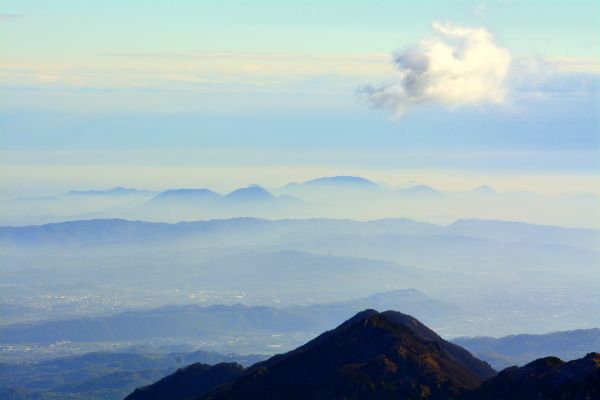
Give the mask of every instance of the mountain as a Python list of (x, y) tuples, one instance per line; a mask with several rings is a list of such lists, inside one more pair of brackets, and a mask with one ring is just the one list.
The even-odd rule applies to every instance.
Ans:
[(598, 227), (598, 216), (597, 196), (589, 194), (574, 196), (544, 196), (533, 193), (505, 191), (501, 193), (486, 185), (462, 192), (445, 192), (413, 181), (400, 186), (391, 186), (357, 176), (340, 175), (322, 177), (274, 188), (272, 193), (256, 185), (235, 190), (228, 195), (221, 195), (206, 189), (172, 189), (157, 194), (151, 191), (118, 187), (106, 190), (74, 190), (66, 194), (33, 198), (24, 197), (0, 200), (0, 225), (28, 225), (82, 219), (117, 218), (163, 222), (172, 222), (222, 218), (255, 217), (274, 219), (303, 218), (349, 218), (363, 220), (399, 216), (446, 224), (460, 218), (500, 219), (569, 226)]
[(210, 202), (216, 201), (222, 197), (220, 195), (207, 189), (172, 189), (161, 192), (147, 202), (145, 206), (178, 206), (182, 205), (189, 206), (193, 206)]
[[(59, 384), (59, 376), (44, 376), (39, 378), (43, 386), (49, 381), (56, 379), (58, 385), (49, 389), (41, 389), (38, 387), (31, 388), (23, 386), (6, 388), (0, 387), (0, 399), (5, 400), (112, 400), (121, 399), (137, 387), (154, 382), (161, 377), (165, 375), (169, 371), (152, 369), (140, 371), (122, 371), (109, 373), (105, 375), (97, 375), (89, 377), (73, 383)], [(33, 381), (32, 386), (41, 383), (38, 381)]]
[(153, 191), (119, 187), (106, 190), (74, 190), (54, 196), (8, 199), (0, 200), (0, 224), (7, 225), (24, 225), (57, 222), (79, 219), (104, 218), (130, 212), (141, 206), (157, 193)]
[(73, 190), (66, 193), (62, 196), (72, 197), (71, 196), (86, 197), (93, 196), (91, 197), (99, 196), (97, 197), (105, 196), (109, 197), (118, 196), (148, 196), (154, 194), (155, 192), (147, 190), (142, 190), (118, 186), (110, 189), (104, 190)]
[[(278, 190), (282, 193), (300, 197), (302, 199), (314, 202), (313, 207), (319, 214), (324, 213), (327, 215), (336, 215), (335, 209), (340, 210), (342, 204), (355, 204), (362, 201), (364, 197), (371, 199), (384, 198), (391, 192), (387, 190), (375, 183), (365, 178), (352, 176), (333, 176), (329, 177), (322, 177), (306, 181), (302, 183), (291, 183)], [(325, 204), (329, 208), (320, 208)], [(320, 206), (315, 208), (315, 204)]]
[(288, 237), (298, 239), (337, 233), (366, 235), (380, 233), (429, 234), (441, 233), (445, 230), (442, 226), (400, 218), (392, 218), (365, 222), (348, 220), (326, 219), (271, 220), (256, 218), (233, 218), (202, 221), (171, 223), (136, 221), (121, 219), (103, 219), (79, 220), (48, 224), (13, 227), (7, 226), (0, 227), (0, 243), (18, 245), (39, 245), (62, 246), (72, 244), (79, 246), (117, 242), (123, 243), (144, 242), (150, 240), (163, 244), (171, 240), (186, 237), (191, 237), (197, 240), (199, 234), (212, 240), (216, 237), (237, 237), (244, 238), (244, 242), (257, 237), (279, 238)]
[[(361, 221), (323, 219), (275, 220), (237, 218), (172, 224), (119, 220), (93, 220), (23, 227), (0, 227), (0, 245), (2, 253), (2, 279), (5, 295), (0, 304), (34, 306), (35, 314), (27, 320), (80, 318), (82, 305), (92, 315), (107, 312), (106, 304), (116, 304), (114, 312), (120, 312), (131, 299), (122, 289), (130, 287), (153, 302), (148, 307), (195, 301), (201, 296), (207, 303), (287, 305), (323, 303), (367, 296), (378, 292), (410, 287), (417, 288), (460, 305), (474, 316), (472, 323), (447, 325), (440, 333), (451, 336), (480, 335), (500, 336), (521, 332), (539, 333), (599, 326), (597, 276), (599, 253), (585, 248), (585, 236), (576, 229), (526, 225), (528, 229), (540, 232), (532, 239), (543, 238), (546, 232), (558, 232), (553, 240), (578, 244), (537, 243), (477, 238), (478, 234), (502, 238), (504, 225), (491, 223), (488, 230), (453, 233), (441, 226), (400, 219)], [(40, 282), (51, 286), (77, 282), (94, 283), (105, 287), (94, 291), (90, 301), (72, 302), (42, 300)], [(72, 296), (63, 289), (55, 287), (52, 296)], [(599, 231), (583, 230), (594, 236)], [(156, 297), (158, 287), (164, 290)]]
[[(484, 379), (494, 376), (495, 372), (490, 366), (474, 357), (467, 351), (442, 339), (413, 317), (392, 311), (380, 313), (374, 310), (367, 310), (359, 313), (333, 330), (324, 333), (313, 340), (293, 351), (275, 356), (268, 360), (254, 365), (232, 382), (197, 398), (205, 400), (230, 399), (284, 399), (288, 400), (331, 399), (387, 399), (410, 398), (450, 399), (465, 391), (477, 388)], [(176, 393), (178, 388), (172, 387), (172, 393)]]
[(146, 203), (143, 207), (129, 212), (140, 219), (166, 221), (197, 220), (207, 218), (226, 218), (243, 216), (268, 217), (295, 215), (302, 212), (307, 203), (289, 196), (275, 196), (265, 189), (257, 185), (253, 185), (237, 189), (225, 195), (221, 195), (206, 189), (186, 189), (168, 190), (159, 194)]
[(465, 272), (476, 273), (489, 273), (493, 271), (509, 270), (513, 272), (528, 271), (545, 271), (568, 275), (576, 269), (587, 275), (595, 274), (599, 256), (598, 252), (584, 248), (557, 244), (551, 245), (536, 243), (501, 241), (457, 234), (421, 234), (417, 235), (405, 234), (333, 234), (318, 237), (293, 244), (296, 249), (319, 254), (341, 254), (352, 257), (384, 259), (403, 265), (417, 266), (442, 271), (457, 273)]
[[(457, 304), (477, 315), (473, 324), (463, 324), (441, 331), (445, 335), (506, 335), (518, 332), (538, 333), (600, 326), (597, 312), (598, 292), (595, 286), (599, 252), (586, 249), (578, 230), (559, 228), (558, 240), (581, 244), (577, 246), (521, 242), (477, 238), (477, 231), (455, 235), (441, 226), (400, 219), (361, 221), (323, 219), (286, 220), (269, 220), (249, 218), (170, 224), (120, 220), (93, 220), (23, 227), (0, 227), (0, 236), (4, 265), (2, 280), (5, 285), (46, 283), (54, 285), (70, 282), (100, 282), (133, 287), (146, 293), (156, 293), (156, 287), (178, 289), (190, 296), (204, 290), (234, 293), (244, 298), (210, 299), (210, 303), (279, 304), (283, 305), (320, 303), (366, 296), (378, 292), (410, 287), (421, 289)], [(75, 315), (75, 305), (61, 306), (61, 315), (51, 315), (46, 306), (37, 308), (40, 319), (67, 318)], [(489, 235), (501, 233), (502, 224), (490, 224)], [(26, 296), (15, 291), (16, 304), (27, 304)], [(161, 300), (163, 304), (181, 302), (186, 296)], [(539, 230), (539, 238), (543, 237), (546, 227), (527, 224), (532, 229)], [(544, 298), (560, 298), (558, 303), (548, 303)], [(533, 283), (539, 290), (529, 290)], [(141, 267), (145, 278), (140, 280)]]
[(482, 186), (477, 187), (468, 192), (468, 193), (472, 194), (489, 196), (487, 195), (494, 195), (498, 193), (490, 186), (486, 185), (482, 185)]
[(320, 187), (327, 186), (343, 187), (368, 188), (372, 189), (375, 188), (381, 188), (377, 184), (367, 179), (361, 177), (351, 176), (334, 176), (330, 177), (323, 177), (305, 181), (302, 185), (310, 186), (315, 187), (322, 186)]
[(382, 293), (356, 300), (301, 306), (294, 306), (278, 308), (261, 306), (225, 305), (202, 306), (198, 305), (168, 306), (150, 310), (130, 311), (103, 317), (58, 320), (36, 323), (24, 323), (7, 326), (0, 331), (0, 343), (21, 343), (25, 342), (48, 343), (66, 340), (74, 342), (138, 340), (155, 338), (180, 337), (206, 337), (236, 334), (255, 334), (259, 336), (286, 333), (295, 333), (314, 334), (341, 322), (348, 315), (367, 307), (410, 308), (421, 318), (438, 326), (464, 319), (465, 313), (455, 306), (436, 300), (414, 289), (407, 289)]
[(224, 197), (225, 200), (232, 202), (257, 202), (272, 201), (276, 199), (276, 196), (275, 196), (265, 189), (261, 187), (256, 185), (252, 185), (244, 188), (237, 189), (231, 192)]
[(27, 342), (48, 343), (64, 340), (76, 342), (141, 340), (162, 337), (203, 337), (228, 334), (235, 332), (254, 332), (258, 334), (290, 332), (298, 331), (300, 327), (314, 325), (297, 315), (270, 307), (235, 305), (231, 306), (219, 305), (205, 307), (194, 305), (186, 306), (168, 306), (151, 310), (129, 311), (105, 317), (61, 320), (51, 321), (34, 324), (17, 324), (5, 327), (0, 332), (0, 342), (7, 343)]
[(97, 219), (93, 220), (84, 220), (18, 227), (0, 227), (0, 241), (4, 244), (10, 244), (20, 246), (77, 246), (93, 244), (138, 241), (142, 241), (152, 238), (160, 238), (166, 234), (173, 234), (178, 229), (174, 229), (169, 224), (161, 223), (153, 223), (138, 221), (129, 221), (121, 219)]
[(245, 368), (236, 363), (222, 363), (212, 366), (200, 363), (196, 363), (178, 370), (174, 373), (150, 385), (139, 388), (125, 398), (125, 400), (161, 400), (165, 399), (174, 400), (185, 400), (208, 392), (218, 386), (232, 381), (241, 375)]
[(555, 226), (530, 224), (521, 222), (492, 220), (470, 219), (459, 219), (447, 227), (447, 233), (455, 235), (462, 235), (500, 241), (504, 241), (543, 244), (558, 244), (570, 246), (583, 247), (592, 250), (596, 250), (600, 249), (600, 230), (576, 228), (570, 228)]
[[(497, 374), (489, 365), (473, 356), (464, 348), (446, 341), (413, 317), (394, 311), (379, 312), (365, 309), (334, 329), (324, 333), (295, 350), (275, 356), (245, 369), (233, 364), (212, 367), (195, 365), (182, 369), (154, 384), (136, 391), (126, 400), (152, 400), (160, 398), (207, 400), (267, 399), (274, 400), (332, 400), (336, 399), (369, 400), (373, 399), (490, 400), (588, 400), (600, 398), (600, 353), (590, 353), (581, 359), (565, 362), (556, 357), (547, 357), (536, 360), (522, 367), (509, 367)], [(217, 369), (230, 372), (231, 380), (221, 379), (222, 375), (210, 370)]]
[(466, 348), (476, 356), (490, 363), (494, 368), (499, 369), (514, 365), (523, 365), (531, 361), (545, 356), (552, 355), (569, 360), (578, 358), (596, 349), (600, 349), (600, 328), (554, 332), (540, 335), (526, 334), (512, 335), (500, 338), (484, 337), (462, 337), (453, 339), (452, 342)]
[(177, 370), (180, 366), (195, 363), (213, 364), (222, 363), (240, 363), (247, 366), (266, 358), (253, 355), (240, 356), (236, 354), (224, 355), (217, 353), (201, 351), (190, 353), (116, 353), (102, 352), (31, 362), (0, 363), (0, 398), (4, 400), (29, 399), (48, 399), (93, 400), (121, 399), (138, 387), (148, 385)]
[[(107, 240), (125, 242), (155, 240), (162, 243), (166, 240), (187, 236), (196, 238), (199, 233), (211, 238), (216, 235), (245, 234), (252, 232), (252, 236), (262, 237), (266, 234), (271, 238), (282, 237), (300, 240), (329, 235), (356, 235), (367, 236), (385, 234), (424, 235), (438, 235), (439, 240), (448, 237), (450, 241), (459, 236), (503, 242), (513, 242), (560, 245), (586, 248), (598, 251), (600, 242), (600, 230), (539, 225), (517, 222), (472, 219), (466, 220), (458, 220), (446, 227), (402, 218), (391, 218), (368, 221), (357, 221), (338, 219), (315, 219), (269, 220), (257, 218), (235, 218), (176, 223), (157, 223), (119, 219), (103, 219), (72, 221), (57, 223), (16, 227), (0, 226), (0, 242), (27, 245), (28, 243), (62, 245), (77, 241), (79, 245), (86, 244), (99, 244)], [(247, 194), (254, 194), (263, 199), (261, 188), (241, 192), (243, 197)], [(206, 198), (214, 196), (201, 189), (190, 197)], [(155, 196), (156, 201), (162, 194)], [(273, 195), (266, 195), (268, 200)]]
[(428, 324), (440, 327), (454, 324), (458, 321), (467, 319), (467, 314), (462, 309), (454, 305), (433, 298), (416, 289), (398, 289), (390, 291), (378, 293), (365, 297), (351, 300), (300, 306), (290, 306), (285, 309), (303, 315), (310, 316), (325, 328), (339, 324), (348, 316), (365, 309), (410, 309), (412, 314)]
[(600, 353), (590, 353), (583, 358), (566, 362), (556, 357), (547, 357), (536, 360), (522, 367), (513, 367), (503, 370), (495, 377), (483, 383), (481, 387), (472, 393), (469, 398), (473, 400), (502, 400), (506, 399), (519, 400), (534, 400), (538, 399), (551, 400), (591, 400), (600, 398)]
[(407, 197), (418, 197), (433, 198), (440, 197), (444, 196), (444, 193), (429, 186), (425, 185), (420, 185), (398, 190), (397, 189), (396, 193), (402, 196)]

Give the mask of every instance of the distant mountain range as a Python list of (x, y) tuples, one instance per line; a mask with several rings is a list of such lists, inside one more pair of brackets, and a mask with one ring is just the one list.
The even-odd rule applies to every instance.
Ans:
[(520, 242), (546, 244), (559, 244), (570, 246), (578, 246), (596, 250), (600, 249), (600, 236), (597, 230), (569, 228), (554, 226), (529, 224), (521, 222), (491, 220), (469, 219), (461, 219), (449, 225), (446, 229), (448, 233), (456, 235), (472, 236), (481, 238), (507, 242)]
[[(134, 287), (142, 297), (148, 294), (154, 301), (153, 305), (193, 303), (201, 297), (213, 304), (242, 302), (248, 304), (280, 305), (315, 304), (361, 297), (401, 288), (417, 288), (460, 305), (472, 314), (472, 324), (446, 324), (446, 329), (422, 315), (416, 315), (445, 335), (505, 335), (516, 332), (555, 331), (598, 326), (596, 278), (600, 256), (597, 245), (600, 231), (482, 220), (460, 221), (447, 227), (404, 219), (361, 221), (327, 219), (275, 220), (239, 218), (171, 224), (121, 220), (94, 220), (21, 227), (0, 227), (0, 247), (3, 253), (2, 282), (7, 285), (60, 285), (73, 282), (108, 283), (118, 292)], [(56, 307), (48, 310), (46, 304), (27, 319), (68, 318), (79, 314), (73, 305), (55, 303)], [(0, 306), (10, 312), (23, 303), (5, 299)], [(158, 287), (171, 298), (160, 300), (154, 296)], [(561, 299), (556, 304), (542, 301), (549, 296)], [(17, 290), (12, 298), (24, 297)], [(100, 309), (112, 301), (108, 297)]]
[(334, 176), (330, 177), (323, 177), (310, 180), (300, 183), (290, 183), (279, 190), (284, 193), (299, 194), (313, 193), (315, 189), (320, 190), (324, 190), (328, 192), (332, 190), (351, 191), (357, 192), (360, 191), (383, 191), (384, 189), (377, 184), (365, 178), (352, 176)]
[(229, 217), (242, 216), (265, 217), (282, 217), (288, 215), (296, 216), (302, 215), (304, 208), (309, 205), (302, 200), (286, 195), (277, 196), (257, 185), (252, 185), (247, 187), (234, 190), (224, 195), (205, 189), (186, 189), (168, 190), (160, 193), (153, 197), (140, 208), (130, 211), (135, 215), (142, 218), (157, 220), (181, 220), (198, 219), (210, 217)]
[(180, 206), (178, 205), (194, 206), (201, 205), (208, 202), (216, 201), (222, 197), (220, 195), (207, 189), (175, 189), (164, 191), (151, 198), (146, 204), (146, 206), (154, 206), (158, 205), (171, 206)]
[(254, 332), (258, 335), (266, 335), (301, 332), (315, 334), (333, 325), (340, 323), (347, 315), (368, 307), (380, 307), (410, 309), (418, 316), (437, 325), (442, 325), (448, 321), (456, 321), (465, 317), (465, 313), (458, 307), (433, 299), (414, 289), (392, 291), (354, 300), (302, 306), (294, 306), (279, 308), (260, 306), (227, 305), (204, 306), (195, 305), (163, 307), (159, 309), (132, 311), (99, 318), (85, 318), (32, 323), (16, 324), (4, 327), (0, 332), (0, 343), (51, 343), (59, 341), (84, 342), (140, 340), (171, 337), (206, 338), (227, 334)]
[[(127, 400), (148, 400), (162, 398), (177, 400), (194, 397), (198, 400), (239, 399), (249, 400), (258, 399), (284, 400), (373, 399), (481, 399), (498, 400), (511, 398), (526, 400), (542, 399), (560, 400), (565, 399), (580, 400), (597, 398), (600, 393), (600, 353), (591, 353), (581, 359), (566, 363), (555, 357), (539, 359), (520, 368), (516, 367), (506, 369), (498, 374), (487, 364), (474, 357), (462, 347), (448, 342), (411, 316), (392, 311), (380, 313), (374, 310), (366, 310), (359, 313), (336, 328), (321, 335), (293, 351), (278, 355), (243, 370), (237, 365), (191, 366), (133, 393)], [(229, 382), (225, 382), (224, 376), (230, 376)]]
[(402, 218), (392, 218), (363, 222), (359, 221), (327, 219), (285, 220), (270, 220), (254, 218), (234, 218), (236, 219), (184, 222), (173, 224), (111, 219), (85, 220), (20, 227), (0, 227), (0, 245), (63, 245), (71, 243), (76, 245), (99, 244), (110, 242), (129, 243), (154, 240), (159, 241), (196, 237), (200, 235), (221, 236), (231, 233), (244, 234), (251, 232), (255, 235), (270, 234), (289, 235), (295, 232), (313, 232), (323, 235), (343, 232), (348, 235), (352, 234), (361, 235), (388, 234), (467, 237), (505, 242), (562, 245), (598, 250), (600, 242), (600, 230), (539, 225), (516, 222), (477, 219), (459, 220), (446, 227)]
[(579, 358), (593, 350), (600, 349), (600, 328), (584, 329), (548, 333), (539, 335), (525, 334), (512, 335), (500, 338), (484, 337), (464, 338), (454, 338), (452, 342), (466, 348), (479, 358), (488, 362), (497, 369), (501, 369), (514, 365), (522, 365), (528, 363), (537, 358), (553, 355), (568, 360)]
[(4, 400), (42, 400), (51, 399), (90, 400), (121, 399), (137, 387), (149, 384), (185, 365), (199, 363), (209, 364), (226, 363), (239, 363), (245, 366), (249, 366), (265, 358), (253, 355), (244, 356), (235, 354), (226, 355), (203, 351), (197, 351), (192, 353), (137, 353), (133, 352), (113, 353), (91, 353), (75, 356), (35, 362), (0, 363), (0, 398)]
[(334, 176), (330, 177), (323, 177), (310, 180), (304, 182), (300, 184), (293, 183), (288, 185), (322, 186), (344, 186), (349, 187), (372, 188), (381, 188), (380, 186), (369, 180), (361, 177), (351, 176)]
[[(118, 218), (164, 222), (172, 222), (222, 218), (251, 217), (275, 219), (290, 218), (337, 218), (374, 219), (392, 216), (398, 216), (429, 220), (438, 223), (469, 217), (492, 219), (529, 220), (553, 224), (599, 226), (584, 216), (595, 214), (600, 198), (589, 193), (563, 198), (544, 197), (534, 193), (510, 191), (499, 192), (487, 185), (460, 192), (448, 192), (415, 182), (396, 188), (381, 185), (365, 178), (354, 176), (332, 176), (313, 179), (300, 183), (291, 183), (284, 186), (267, 189), (257, 185), (239, 188), (225, 194), (218, 193), (207, 188), (192, 188), (170, 189), (159, 192), (120, 187), (104, 190), (74, 190), (61, 195), (36, 198), (20, 198), (0, 202), (0, 225), (26, 225), (79, 219)], [(522, 206), (536, 204), (523, 213)]]
[(365, 178), (352, 176), (334, 176), (314, 179), (301, 183), (292, 183), (276, 190), (281, 193), (288, 194), (316, 204), (328, 204), (335, 207), (343, 203), (348, 203), (358, 205), (366, 200), (379, 203), (387, 208), (395, 202), (405, 203), (417, 200), (426, 201), (448, 199), (450, 195), (426, 185), (416, 183), (400, 188), (391, 188), (382, 186)]
[(237, 189), (225, 195), (222, 195), (207, 189), (183, 189), (169, 190), (159, 193), (148, 201), (145, 206), (150, 207), (159, 207), (163, 206), (174, 207), (182, 206), (191, 207), (205, 207), (210, 205), (214, 206), (218, 204), (225, 205), (244, 205), (262, 203), (271, 203), (279, 201), (291, 201), (296, 199), (285, 196), (275, 196), (265, 189), (259, 186), (254, 185), (248, 187)]
[(147, 196), (154, 195), (158, 192), (148, 190), (144, 190), (129, 188), (119, 186), (110, 189), (102, 190), (73, 190), (66, 193), (57, 197), (70, 197), (74, 196), (91, 197), (115, 197), (138, 196)]
[(236, 363), (220, 363), (213, 366), (200, 363), (195, 363), (185, 367), (151, 385), (139, 388), (125, 398), (125, 400), (161, 400), (165, 399), (176, 400), (184, 400), (189, 399), (201, 393), (205, 393), (220, 385), (228, 383), (236, 379), (242, 375), (244, 371), (243, 367)]

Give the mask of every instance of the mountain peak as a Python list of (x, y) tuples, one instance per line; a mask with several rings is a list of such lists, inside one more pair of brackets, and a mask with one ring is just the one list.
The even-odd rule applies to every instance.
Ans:
[(145, 190), (140, 190), (132, 188), (128, 188), (119, 186), (108, 189), (102, 190), (71, 190), (64, 195), (69, 196), (120, 196), (127, 195), (144, 194), (153, 193)]
[(354, 176), (333, 176), (329, 177), (321, 177), (306, 181), (303, 184), (310, 186), (320, 186), (333, 185), (337, 186), (358, 187), (378, 188), (380, 186), (375, 183), (365, 178)]
[(418, 196), (433, 196), (443, 194), (438, 190), (426, 185), (418, 185), (404, 189), (397, 190), (399, 191), (397, 192), (403, 195)]
[(488, 185), (482, 185), (471, 190), (471, 193), (480, 194), (494, 194), (498, 193), (490, 186)]
[(240, 188), (233, 191), (226, 195), (225, 198), (229, 200), (251, 201), (272, 200), (276, 198), (275, 196), (265, 189), (260, 186), (256, 185), (251, 185), (244, 188)]
[(148, 201), (146, 204), (151, 205), (168, 203), (187, 204), (192, 204), (202, 202), (210, 201), (218, 199), (221, 195), (204, 188), (197, 189), (168, 189), (158, 194)]
[(347, 398), (365, 399), (370, 398), (386, 399), (397, 398), (452, 398), (462, 391), (474, 389), (485, 379), (494, 375), (495, 371), (485, 363), (475, 358), (465, 350), (442, 339), (411, 316), (391, 311), (380, 313), (376, 310), (368, 309), (357, 314), (331, 331), (326, 332), (297, 349), (254, 365), (232, 383), (222, 386), (200, 399), (256, 399), (271, 398), (276, 399)]
[(544, 357), (521, 367), (510, 367), (497, 374), (489, 365), (474, 357), (460, 346), (447, 342), (414, 317), (395, 311), (379, 312), (373, 309), (367, 309), (358, 313), (337, 327), (320, 335), (299, 348), (255, 364), (245, 370), (237, 364), (219, 364), (213, 367), (197, 363), (182, 369), (152, 385), (136, 390), (126, 400), (150, 400), (166, 398), (177, 400), (192, 398), (199, 400), (241, 400), (278, 399), (295, 400), (318, 399), (425, 399), (499, 400), (509, 398), (533, 399), (541, 398), (585, 400), (597, 397), (600, 374), (600, 353), (590, 353), (581, 359), (565, 362), (556, 357)]

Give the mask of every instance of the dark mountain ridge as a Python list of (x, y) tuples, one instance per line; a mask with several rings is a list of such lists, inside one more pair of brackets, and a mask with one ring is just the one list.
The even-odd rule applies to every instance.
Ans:
[(327, 332), (295, 350), (256, 364), (231, 383), (220, 387), (197, 399), (340, 399), (386, 399), (411, 398), (451, 399), (463, 391), (477, 388), (483, 380), (494, 375), (495, 371), (487, 364), (475, 358), (467, 351), (442, 339), (414, 318), (394, 311), (380, 313), (374, 310), (367, 310), (359, 313), (333, 330)]
[[(488, 364), (474, 357), (464, 348), (446, 341), (413, 317), (394, 311), (379, 312), (365, 309), (334, 329), (326, 332), (293, 351), (277, 355), (265, 361), (257, 363), (243, 371), (235, 369), (238, 375), (225, 383), (200, 376), (193, 384), (204, 389), (195, 393), (195, 400), (278, 399), (293, 400), (376, 399), (499, 400), (505, 399), (526, 400), (588, 400), (600, 398), (600, 353), (591, 353), (582, 359), (565, 362), (556, 357), (546, 357), (532, 362), (523, 367), (510, 367), (497, 374)], [(136, 390), (128, 400), (148, 400), (162, 398), (184, 399), (178, 393), (190, 394), (190, 381), (187, 377), (193, 376), (198, 368), (202, 374), (211, 369), (203, 366), (193, 366), (188, 374), (184, 369), (146, 388), (147, 396), (142, 396), (143, 390)]]
[(88, 353), (81, 355), (31, 362), (0, 363), (0, 399), (6, 400), (39, 399), (103, 400), (110, 399), (121, 399), (138, 387), (150, 384), (175, 371), (183, 365), (198, 363), (206, 364), (233, 363), (249, 366), (265, 358), (264, 356), (252, 355), (222, 354), (199, 350), (191, 353), (131, 352), (118, 353), (104, 352)]
[(494, 378), (483, 383), (480, 388), (467, 397), (473, 400), (502, 400), (506, 399), (519, 400), (532, 400), (536, 399), (553, 400), (587, 400), (600, 399), (600, 353), (590, 353), (583, 358), (566, 362), (556, 357), (547, 357), (536, 360), (522, 367), (511, 367), (503, 370)]
[[(199, 363), (194, 363), (178, 370), (174, 373), (150, 385), (139, 388), (125, 398), (125, 400), (161, 400), (165, 399), (174, 400), (185, 400), (196, 396), (201, 393), (205, 393), (220, 385), (230, 382), (240, 376), (244, 372), (244, 367), (236, 363), (220, 363), (213, 366)], [(172, 391), (175, 386), (177, 391)]]

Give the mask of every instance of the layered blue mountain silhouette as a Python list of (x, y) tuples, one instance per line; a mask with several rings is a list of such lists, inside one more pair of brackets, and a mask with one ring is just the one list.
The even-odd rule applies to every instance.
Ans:
[(562, 198), (543, 196), (534, 193), (513, 191), (499, 192), (487, 184), (470, 190), (451, 192), (415, 182), (396, 189), (362, 177), (342, 175), (316, 178), (299, 183), (292, 183), (279, 187), (266, 188), (256, 185), (235, 189), (228, 193), (218, 193), (207, 188), (168, 189), (158, 193), (152, 191), (118, 187), (106, 190), (75, 190), (62, 195), (39, 198), (23, 198), (0, 201), (0, 224), (9, 225), (35, 224), (77, 219), (116, 218), (170, 222), (186, 220), (244, 217), (277, 218), (305, 218), (324, 217), (362, 219), (373, 219), (395, 216), (423, 219), (437, 223), (475, 217), (482, 219), (522, 220), (526, 218), (533, 222), (562, 225), (566, 221), (570, 225), (590, 226), (594, 221), (581, 216), (587, 211), (593, 213), (598, 202), (597, 196), (587, 193)]

